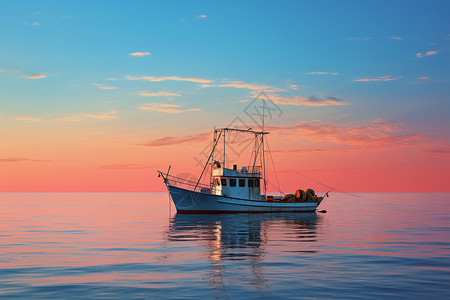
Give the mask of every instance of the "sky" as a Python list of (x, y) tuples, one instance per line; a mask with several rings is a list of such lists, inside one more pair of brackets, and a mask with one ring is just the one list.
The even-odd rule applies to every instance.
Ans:
[[(171, 174), (194, 178), (199, 176), (211, 146), (213, 129), (221, 127), (261, 128), (256, 113), (264, 99), (270, 109), (265, 119), (272, 160), (268, 173), (271, 189), (279, 185), (284, 192), (292, 192), (298, 188), (311, 188), (325, 192), (329, 187), (348, 192), (450, 192), (450, 35), (450, 1), (98, 1), (0, 1), (0, 133), (0, 192), (103, 192), (131, 192), (164, 191), (162, 180), (157, 177), (157, 170), (166, 171), (171, 164)], [(229, 163), (245, 165), (250, 150), (246, 139), (231, 144)]]

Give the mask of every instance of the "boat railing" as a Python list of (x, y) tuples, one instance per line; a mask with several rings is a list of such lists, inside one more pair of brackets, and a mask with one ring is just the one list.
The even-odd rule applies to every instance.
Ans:
[(260, 166), (247, 166), (246, 169), (245, 173), (260, 174), (261, 174), (262, 167)]
[(189, 190), (206, 193), (210, 193), (211, 189), (209, 185), (203, 184), (196, 181), (189, 180), (184, 178), (166, 174), (161, 172), (159, 172), (161, 176), (163, 176), (165, 183), (169, 185), (174, 186), (185, 188)]

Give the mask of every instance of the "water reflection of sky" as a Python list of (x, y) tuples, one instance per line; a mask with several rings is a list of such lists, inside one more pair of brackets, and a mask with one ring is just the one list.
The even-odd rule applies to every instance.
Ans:
[[(269, 239), (273, 242), (280, 241), (285, 243), (286, 239), (295, 240), (298, 245), (286, 246), (283, 251), (290, 252), (305, 252), (313, 253), (317, 251), (312, 244), (316, 242), (316, 235), (317, 225), (321, 217), (313, 213), (301, 214), (284, 213), (282, 214), (256, 214), (184, 215), (177, 214), (171, 221), (167, 233), (167, 240), (175, 242), (189, 240), (197, 242), (203, 246), (211, 267), (208, 278), (214, 288), (223, 291), (227, 281), (226, 276), (228, 272), (226, 268), (227, 262), (239, 264), (240, 276), (244, 279), (243, 283), (254, 286), (256, 290), (263, 291), (268, 282), (264, 275), (264, 259), (266, 255), (266, 247), (268, 247)], [(279, 232), (282, 228), (283, 235), (271, 240), (271, 231)], [(280, 246), (275, 243), (272, 247), (276, 248)]]
[[(107, 294), (122, 295), (126, 288), (131, 295), (161, 296), (175, 298), (192, 293), (209, 298), (224, 298), (238, 296), (252, 298), (291, 297), (301, 289), (305, 297), (328, 298), (336, 295), (347, 298), (350, 292), (360, 295), (396, 296), (399, 291), (407, 291), (405, 296), (440, 295), (450, 276), (450, 227), (448, 194), (364, 194), (362, 198), (336, 194), (322, 204), (327, 214), (303, 214), (293, 213), (271, 214), (182, 215), (169, 212), (167, 194), (124, 193), (108, 194), (96, 193), (88, 194), (66, 193), (10, 194), (2, 193), (0, 199), (0, 295), (12, 295), (23, 298), (42, 294), (35, 298), (63, 298), (65, 294), (57, 288), (63, 286), (87, 297), (97, 297), (99, 287)], [(389, 291), (376, 292), (383, 283)], [(48, 289), (58, 290), (50, 295)]]

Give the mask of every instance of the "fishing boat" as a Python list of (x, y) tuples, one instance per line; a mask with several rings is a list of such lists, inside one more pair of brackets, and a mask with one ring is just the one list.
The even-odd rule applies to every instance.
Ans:
[[(270, 133), (264, 130), (264, 126), (262, 131), (255, 131), (250, 128), (246, 130), (237, 128), (222, 128), (214, 129), (214, 135), (212, 149), (197, 181), (170, 175), (170, 165), (167, 172), (158, 171), (158, 176), (162, 177), (178, 213), (257, 213), (280, 212), (315, 212), (326, 195), (328, 198), (328, 192), (323, 196), (318, 197), (312, 189), (303, 190), (299, 189), (291, 194), (278, 193), (270, 195), (267, 190), (266, 155), (266, 141), (265, 136)], [(248, 165), (239, 167), (234, 163), (230, 169), (226, 163), (226, 139), (231, 134), (254, 135), (254, 145)], [(223, 154), (219, 159), (215, 153), (218, 149), (219, 141), (223, 141)], [(200, 183), (206, 170), (209, 170), (209, 183)]]

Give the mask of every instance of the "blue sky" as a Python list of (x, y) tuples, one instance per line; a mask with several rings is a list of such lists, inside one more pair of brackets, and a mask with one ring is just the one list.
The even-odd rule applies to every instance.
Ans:
[[(146, 132), (153, 132), (152, 138), (181, 135), (225, 125), (241, 113), (257, 93), (264, 90), (284, 112), (282, 118), (270, 120), (274, 126), (316, 121), (335, 126), (361, 126), (379, 119), (398, 124), (402, 134), (417, 134), (434, 143), (421, 146), (440, 150), (434, 153), (449, 153), (450, 38), (449, 1), (1, 1), (0, 6), (1, 42), (0, 53), (0, 119), (3, 129), (22, 130), (28, 125), (38, 135), (53, 135), (52, 130), (66, 125), (81, 132), (113, 132), (117, 141), (135, 133), (137, 140), (147, 139)], [(0, 156), (16, 156), (11, 145)]]

